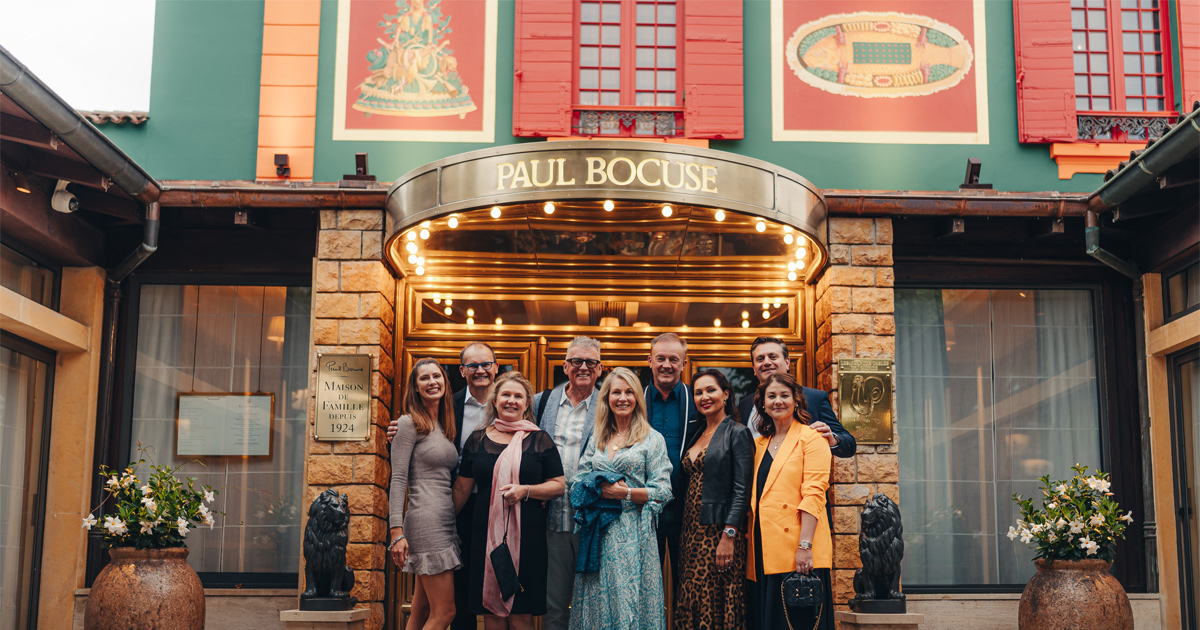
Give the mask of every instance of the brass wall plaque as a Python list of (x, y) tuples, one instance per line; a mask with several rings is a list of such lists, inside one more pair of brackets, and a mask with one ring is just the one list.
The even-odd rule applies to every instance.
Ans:
[(334, 441), (368, 440), (371, 422), (370, 397), (370, 354), (318, 354), (318, 367), (316, 383), (316, 413), (314, 435), (317, 440)]
[(893, 444), (892, 388), (891, 359), (842, 359), (838, 361), (839, 385), (839, 418), (844, 427), (853, 435), (859, 444)]

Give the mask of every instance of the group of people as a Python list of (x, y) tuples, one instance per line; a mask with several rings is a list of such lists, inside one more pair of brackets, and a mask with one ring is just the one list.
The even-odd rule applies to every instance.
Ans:
[[(388, 551), (394, 563), (417, 578), (407, 630), (473, 629), (480, 614), (487, 630), (533, 628), (533, 616), (542, 616), (545, 630), (665, 629), (666, 625), (662, 564), (668, 558), (675, 590), (675, 629), (803, 630), (834, 627), (829, 584), (833, 553), (826, 499), (832, 456), (851, 457), (856, 449), (854, 438), (838, 423), (826, 392), (802, 387), (789, 373), (788, 347), (780, 338), (760, 337), (751, 346), (752, 366), (759, 383), (756, 392), (736, 403), (728, 379), (716, 369), (698, 370), (686, 385), (687, 345), (679, 336), (668, 332), (652, 340), (648, 360), (654, 382), (645, 388), (630, 369), (616, 366), (596, 389), (603, 370), (600, 342), (584, 336), (572, 340), (562, 365), (568, 382), (535, 395), (529, 380), (515, 370), (501, 374), (493, 349), (479, 341), (462, 348), (459, 369), (468, 386), (450, 395), (446, 370), (432, 357), (417, 361), (408, 377), (400, 416), (389, 427), (392, 466)], [(824, 606), (789, 610), (780, 588), (791, 572), (813, 573), (826, 582)]]

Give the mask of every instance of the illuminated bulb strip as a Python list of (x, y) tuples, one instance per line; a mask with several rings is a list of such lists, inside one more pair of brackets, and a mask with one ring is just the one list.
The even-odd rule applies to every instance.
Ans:
[(416, 264), (418, 260), (418, 257), (414, 254), (409, 254), (408, 258), (407, 259), (410, 264)]
[(446, 316), (450, 316), (453, 312), (451, 307), (450, 306), (446, 306), (443, 311)]
[(406, 245), (406, 250), (410, 253), (415, 253), (418, 248), (416, 243), (410, 240)]
[(714, 319), (713, 322), (713, 326), (717, 328), (721, 327), (721, 320), (719, 319)]
[(777, 301), (773, 303), (773, 307), (776, 308), (780, 308), (781, 304), (781, 303)]
[(796, 251), (796, 258), (801, 259), (805, 258), (807, 254), (807, 250), (803, 247), (799, 247)]
[(429, 230), (425, 228), (421, 229), (419, 235), (421, 240), (426, 240), (429, 238), (430, 234)]
[(756, 231), (760, 232), (760, 233), (765, 231), (766, 229), (766, 225), (764, 221), (758, 221), (755, 226)]
[(745, 320), (749, 318), (749, 312), (747, 311), (742, 311), (741, 316), (741, 318)]
[(762, 308), (764, 309), (768, 309), (769, 307), (769, 303), (767, 302), (763, 302), (762, 304)]
[(670, 205), (664, 205), (661, 211), (663, 216), (668, 218), (672, 216), (673, 210)]
[(494, 206), (490, 212), (491, 217), (497, 219), (501, 218), (501, 210), (499, 206)]
[(425, 271), (424, 267), (422, 266), (417, 266), (415, 270), (416, 274), (419, 275), (424, 275)]
[(555, 206), (553, 202), (546, 202), (543, 208), (545, 213), (549, 215), (553, 214), (555, 210)]
[(453, 304), (453, 300), (451, 298), (447, 298), (446, 297), (445, 302), (447, 306), (451, 306)]
[(416, 260), (416, 264), (422, 266), (425, 264), (425, 258), (423, 257), (417, 257)]
[(770, 316), (770, 312), (767, 310), (763, 310), (762, 313), (762, 318), (767, 320)]
[(794, 271), (788, 273), (788, 280), (791, 281), (796, 281), (797, 277), (797, 275)]
[(419, 225), (423, 228), (427, 228), (431, 227), (431, 221), (425, 220), (427, 221), (424, 221)]
[(457, 217), (452, 216), (448, 220), (448, 226), (453, 229), (457, 227), (459, 223)]
[(721, 222), (725, 220), (726, 216), (725, 212), (722, 210), (717, 210), (714, 216), (716, 221)]
[(473, 317), (475, 313), (474, 312), (473, 308), (468, 308), (467, 310), (467, 314), (469, 317)]
[(407, 239), (410, 241), (415, 241), (417, 238), (417, 234), (414, 230), (413, 232), (409, 232), (407, 235)]
[(783, 239), (786, 245), (787, 244), (792, 244), (794, 240), (794, 237), (789, 233), (785, 234)]
[(466, 324), (470, 326), (473, 325), (474, 325), (474, 320), (472, 317), (468, 317), (466, 321)]
[(750, 324), (748, 320), (743, 320), (741, 323), (742, 328), (749, 328)]
[(615, 206), (614, 202), (611, 200), (606, 200), (603, 205), (605, 212), (610, 212), (614, 210)]
[(498, 317), (495, 320), (495, 325), (500, 326), (498, 325), (503, 325), (503, 321), (502, 318)]

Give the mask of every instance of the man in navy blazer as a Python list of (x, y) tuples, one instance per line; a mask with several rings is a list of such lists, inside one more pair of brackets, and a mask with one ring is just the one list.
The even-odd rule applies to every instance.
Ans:
[[(827, 392), (803, 386), (808, 412), (812, 418), (810, 426), (819, 432), (829, 442), (833, 456), (844, 458), (853, 457), (856, 451), (856, 440), (841, 424), (833, 410)], [(757, 337), (751, 345), (751, 355), (753, 370), (760, 383), (766, 380), (772, 373), (788, 373), (790, 364), (788, 348), (783, 340), (775, 337)], [(742, 398), (739, 404), (740, 421), (749, 426), (754, 436), (758, 438), (757, 423), (758, 413), (754, 406), (754, 393)]]

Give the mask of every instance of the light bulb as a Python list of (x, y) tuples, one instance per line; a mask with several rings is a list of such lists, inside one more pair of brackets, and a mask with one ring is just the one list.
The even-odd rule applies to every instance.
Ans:
[(500, 218), (501, 214), (501, 210), (499, 206), (494, 206), (491, 210), (490, 214), (492, 218), (496, 218), (496, 219)]
[(425, 271), (425, 270), (423, 266), (417, 266), (415, 270), (417, 275), (424, 275)]
[(664, 217), (669, 217), (673, 215), (673, 210), (670, 205), (664, 205), (661, 211)]
[(766, 230), (766, 226), (765, 222), (761, 221), (758, 221), (755, 226), (756, 231), (760, 232), (760, 233), (765, 231)]
[(442, 300), (438, 297), (434, 297), (432, 300), (432, 301), (436, 306), (436, 304), (440, 304)]
[(805, 265), (805, 263), (802, 259), (796, 262), (797, 269), (803, 269)]
[(495, 320), (495, 324), (498, 326), (503, 324), (503, 321), (501, 317), (497, 317)]
[(724, 210), (717, 210), (714, 216), (717, 221), (720, 222), (724, 221), (726, 217)]
[(410, 241), (415, 241), (417, 238), (417, 234), (414, 230), (413, 232), (409, 232), (407, 235), (407, 239)]
[(714, 319), (713, 322), (713, 326), (719, 328), (721, 325), (721, 320), (719, 319)]
[(769, 310), (764, 310), (763, 309), (762, 314), (763, 319), (767, 319), (771, 316)]
[(749, 317), (749, 312), (747, 311), (742, 311), (741, 315), (742, 319), (748, 319)]
[(544, 212), (549, 215), (554, 213), (555, 207), (553, 202), (546, 202), (544, 205)]
[(788, 270), (791, 271), (795, 271), (796, 267), (794, 262), (789, 262), (787, 266)]
[(769, 307), (769, 303), (767, 302), (763, 302), (762, 304), (762, 308), (764, 309), (768, 309)]
[(783, 239), (786, 245), (787, 244), (792, 244), (794, 240), (793, 236), (790, 234), (785, 234)]
[(411, 253), (415, 253), (418, 248), (415, 242), (411, 241), (406, 244), (406, 250)]
[(774, 302), (773, 305), (774, 308), (780, 308), (781, 304), (780, 302)]
[(615, 206), (614, 202), (611, 200), (606, 200), (603, 206), (605, 211), (610, 212), (614, 210)]
[(784, 225), (782, 230), (786, 233), (790, 233), (792, 231), (792, 227), (788, 225)]
[(466, 321), (466, 324), (469, 325), (469, 326), (474, 324), (474, 320), (472, 317), (468, 317)]
[(743, 320), (740, 325), (744, 328), (749, 328), (750, 324), (748, 320)]
[(427, 228), (431, 227), (431, 221), (428, 220), (424, 221), (419, 225), (423, 228)]
[(424, 257), (417, 257), (416, 262), (417, 265), (421, 265), (422, 267), (425, 263)]
[(793, 271), (794, 272), (789, 272), (788, 277), (789, 281), (795, 281), (797, 278), (797, 274)]
[(450, 306), (446, 306), (443, 311), (445, 315), (450, 316), (453, 312), (451, 307)]
[(796, 251), (796, 259), (802, 259), (806, 256), (807, 252), (804, 247), (799, 247)]
[(458, 227), (458, 218), (453, 216), (448, 219), (448, 226), (453, 229)]
[(430, 233), (428, 229), (421, 229), (419, 235), (421, 240), (425, 240), (429, 238)]
[(469, 317), (473, 317), (474, 316), (474, 312), (473, 308), (468, 308), (467, 310), (467, 314)]
[(450, 298), (446, 298), (445, 303), (449, 306), (451, 306), (453, 304), (453, 300)]
[(408, 258), (407, 259), (410, 264), (416, 264), (418, 259), (418, 257), (414, 254), (409, 254)]

